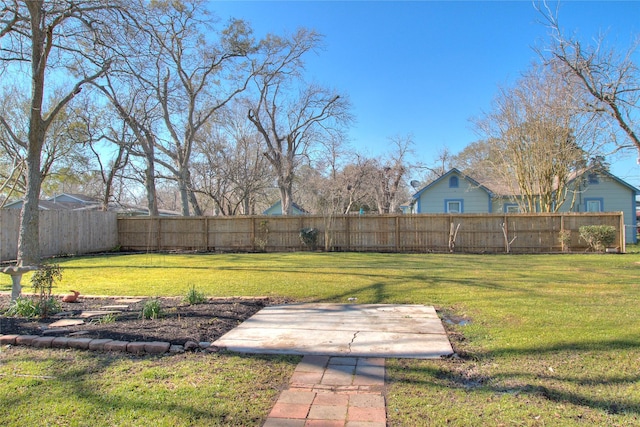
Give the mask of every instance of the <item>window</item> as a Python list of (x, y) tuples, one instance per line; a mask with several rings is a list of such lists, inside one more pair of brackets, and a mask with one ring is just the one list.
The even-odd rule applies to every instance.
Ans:
[(588, 212), (602, 212), (603, 210), (603, 200), (601, 199), (586, 199), (585, 202), (585, 211)]
[(449, 180), (449, 187), (452, 188), (458, 188), (459, 186), (459, 180), (457, 176), (451, 176)]
[(598, 184), (599, 182), (599, 178), (597, 174), (595, 173), (590, 173), (588, 176), (588, 183), (591, 184)]
[(445, 200), (445, 212), (448, 213), (462, 213), (463, 211), (463, 201), (461, 200)]
[(504, 207), (504, 212), (507, 213), (520, 213), (520, 209), (518, 205), (516, 204), (505, 204)]

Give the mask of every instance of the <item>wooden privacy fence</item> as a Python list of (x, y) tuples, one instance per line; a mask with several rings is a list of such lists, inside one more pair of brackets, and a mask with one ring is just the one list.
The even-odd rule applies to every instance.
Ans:
[[(85, 254), (111, 250), (118, 246), (118, 233), (117, 214), (113, 212), (76, 211), (51, 210), (53, 211), (40, 211), (39, 220), (40, 256), (45, 257), (58, 256), (72, 254)], [(11, 261), (16, 259), (20, 222), (20, 209), (0, 209), (0, 261)]]
[[(614, 246), (624, 252), (624, 226), (622, 213), (502, 214), (432, 214), (368, 216), (338, 215), (330, 217), (312, 216), (180, 217), (144, 217), (122, 218), (118, 220), (119, 244), (123, 250), (163, 251), (182, 250), (237, 252), (265, 251), (270, 252), (318, 249), (328, 251), (425, 252), (497, 253), (539, 253), (578, 252), (588, 250), (588, 246), (579, 236), (579, 227), (586, 225), (612, 225), (617, 231)], [(310, 228), (318, 231), (316, 248), (303, 244), (300, 235), (300, 230)], [(562, 233), (569, 235), (563, 244), (560, 238)]]

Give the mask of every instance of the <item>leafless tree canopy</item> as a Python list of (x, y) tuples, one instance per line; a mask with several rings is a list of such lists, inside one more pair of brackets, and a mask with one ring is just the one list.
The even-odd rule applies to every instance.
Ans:
[(640, 133), (639, 125), (640, 109), (640, 68), (637, 62), (637, 50), (640, 37), (633, 40), (627, 51), (621, 51), (606, 46), (606, 38), (602, 35), (590, 44), (582, 43), (577, 37), (568, 35), (560, 23), (558, 10), (552, 9), (545, 0), (535, 4), (550, 33), (550, 44), (538, 53), (547, 61), (554, 61), (562, 65), (561, 73), (572, 83), (576, 92), (584, 96), (584, 109), (607, 120), (610, 124), (621, 131), (624, 137), (620, 140), (614, 141), (616, 149), (635, 148), (640, 159)]
[(302, 69), (304, 55), (317, 47), (321, 37), (313, 31), (301, 30), (289, 38), (267, 37), (263, 43), (264, 61), (265, 66), (254, 76), (252, 90), (257, 94), (248, 113), (248, 119), (252, 122), (263, 139), (265, 146), (264, 154), (273, 167), (281, 197), (283, 214), (288, 215), (292, 213), (293, 205), (293, 185), (296, 169), (301, 158), (310, 155), (310, 151), (323, 139), (330, 138), (339, 132), (340, 127), (350, 121), (349, 104), (345, 97), (327, 88), (314, 84), (307, 84), (300, 78)]
[[(26, 180), (25, 199), (22, 210), (18, 257), (20, 265), (34, 263), (39, 260), (38, 229), (38, 203), (41, 187), (41, 156), (47, 132), (60, 113), (81, 90), (83, 86), (105, 74), (110, 65), (108, 48), (101, 35), (112, 13), (118, 9), (118, 3), (93, 0), (81, 0), (74, 2), (49, 2), (41, 0), (23, 2), (3, 0), (0, 4), (0, 72), (4, 77), (8, 74), (22, 75), (31, 83), (29, 105), (27, 138), (21, 141), (26, 147)], [(66, 79), (57, 78), (59, 85), (44, 83), (53, 73)], [(6, 117), (0, 117), (0, 125), (9, 133), (10, 126)]]
[(585, 164), (589, 156), (589, 150), (597, 139), (590, 121), (584, 117), (580, 108), (580, 98), (575, 98), (571, 89), (555, 72), (553, 68), (534, 66), (514, 87), (501, 90), (495, 100), (492, 111), (476, 122), (488, 145), (485, 151), (491, 157), (483, 159), (482, 166), (487, 167), (478, 179), (501, 184), (504, 195), (517, 195), (514, 199), (524, 212), (553, 212), (558, 210), (569, 196), (567, 185), (576, 169)]

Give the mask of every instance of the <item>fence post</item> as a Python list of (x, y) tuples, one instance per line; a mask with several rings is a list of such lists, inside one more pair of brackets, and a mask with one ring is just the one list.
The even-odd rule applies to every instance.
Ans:
[(622, 210), (620, 213), (620, 241), (621, 245), (620, 250), (621, 254), (626, 252), (626, 228), (624, 222), (624, 213)]
[(161, 223), (159, 215), (157, 218), (157, 251), (161, 251)]
[(395, 216), (395, 252), (399, 254), (400, 240), (400, 231), (399, 220), (399, 216), (397, 213)]
[(346, 218), (345, 219), (345, 232), (346, 246), (346, 250), (349, 251), (350, 249), (350, 230), (351, 226), (350, 215), (347, 214)]
[(204, 231), (203, 229), (204, 234), (203, 238), (204, 246), (204, 251), (208, 251), (209, 247), (209, 239), (208, 226), (209, 218), (207, 217), (205, 217), (204, 226)]
[(256, 218), (255, 216), (251, 216), (251, 224), (250, 239), (252, 250), (254, 253), (256, 250), (256, 228), (255, 224)]
[(304, 250), (304, 245), (301, 238), (299, 237), (300, 235), (300, 231), (303, 227), (303, 219), (302, 215), (299, 215), (298, 228), (297, 226), (298, 244), (301, 252), (302, 251)]

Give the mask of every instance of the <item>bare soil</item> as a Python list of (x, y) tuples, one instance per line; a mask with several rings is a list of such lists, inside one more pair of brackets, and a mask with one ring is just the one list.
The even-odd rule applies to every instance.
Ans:
[[(206, 303), (190, 305), (177, 298), (159, 298), (162, 309), (160, 318), (151, 320), (142, 319), (142, 310), (147, 297), (138, 302), (122, 302), (122, 298), (101, 298), (79, 297), (78, 302), (72, 303), (61, 302), (62, 312), (44, 319), (32, 319), (6, 316), (5, 312), (9, 305), (9, 296), (0, 294), (0, 334), (69, 336), (127, 341), (164, 341), (183, 346), (187, 341), (204, 342), (213, 342), (267, 305), (287, 303), (284, 299), (277, 300), (266, 298), (239, 298), (209, 299)], [(127, 308), (116, 308), (115, 320), (102, 316), (85, 319), (82, 325), (51, 328), (50, 324), (63, 318), (78, 318), (83, 311), (106, 310), (102, 307), (127, 304)]]

